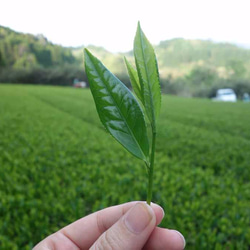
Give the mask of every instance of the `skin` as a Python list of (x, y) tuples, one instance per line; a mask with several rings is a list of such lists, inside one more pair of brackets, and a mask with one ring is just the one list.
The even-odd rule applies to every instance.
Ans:
[(157, 227), (164, 217), (164, 211), (159, 205), (151, 203), (151, 207), (144, 202), (139, 202), (135, 201), (107, 208), (94, 213), (80, 219), (49, 236), (34, 247), (33, 250), (62, 250), (89, 249), (93, 250), (102, 249), (128, 249), (135, 250), (143, 249), (158, 250), (162, 249), (167, 250), (182, 250), (185, 246), (185, 241), (183, 236), (178, 231)]

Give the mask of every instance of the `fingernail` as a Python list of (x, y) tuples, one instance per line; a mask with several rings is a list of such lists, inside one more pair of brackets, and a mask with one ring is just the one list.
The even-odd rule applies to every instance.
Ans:
[(146, 204), (141, 203), (137, 203), (134, 207), (130, 209), (128, 213), (125, 217), (125, 224), (129, 231), (130, 231), (133, 233), (138, 234), (142, 232), (148, 225), (152, 219), (153, 217), (153, 212), (151, 208), (151, 207)]
[(155, 203), (151, 202), (151, 206), (155, 212), (155, 208), (157, 208), (161, 210), (162, 212), (161, 211), (161, 216), (157, 219), (158, 221), (157, 220), (157, 225), (159, 225), (164, 217), (165, 216), (165, 212), (163, 208), (159, 205)]
[(175, 230), (172, 231), (174, 231), (180, 236), (183, 242), (183, 250), (185, 248), (186, 244), (185, 238), (184, 237), (179, 231)]
[(162, 220), (164, 218), (165, 214), (165, 212), (163, 208), (159, 205), (155, 203), (151, 202), (152, 205), (159, 207), (162, 211)]

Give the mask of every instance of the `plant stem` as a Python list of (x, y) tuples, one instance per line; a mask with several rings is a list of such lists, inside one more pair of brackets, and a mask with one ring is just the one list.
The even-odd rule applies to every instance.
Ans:
[(147, 204), (150, 205), (152, 198), (153, 181), (154, 165), (154, 159), (155, 149), (156, 133), (155, 126), (152, 126), (152, 143), (151, 152), (150, 161), (150, 165), (148, 173), (148, 185), (147, 200)]

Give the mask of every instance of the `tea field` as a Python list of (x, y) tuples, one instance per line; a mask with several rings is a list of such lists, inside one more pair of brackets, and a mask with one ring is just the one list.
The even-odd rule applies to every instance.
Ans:
[[(1, 84), (0, 89), (0, 249), (29, 249), (49, 234), (85, 215), (108, 206), (134, 200), (146, 200), (147, 178), (145, 168), (140, 162), (126, 151), (106, 133), (100, 122), (89, 90), (56, 87), (9, 85)], [(241, 249), (250, 249), (250, 103), (220, 103), (202, 99), (187, 99), (169, 96), (163, 96), (157, 141), (153, 201), (165, 207), (165, 217), (161, 226), (180, 230), (186, 238), (187, 244), (186, 249)]]

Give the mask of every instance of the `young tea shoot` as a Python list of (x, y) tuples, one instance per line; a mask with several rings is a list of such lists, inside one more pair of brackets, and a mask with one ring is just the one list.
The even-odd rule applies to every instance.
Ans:
[[(154, 50), (152, 46), (146, 37), (138, 22), (138, 25), (134, 41), (134, 54), (136, 69), (131, 65), (125, 57), (125, 62), (133, 90), (135, 95), (114, 75), (94, 56), (85, 48), (84, 52), (85, 70), (87, 75), (90, 87), (101, 122), (109, 133), (127, 150), (136, 157), (142, 160), (146, 164), (148, 179), (147, 204), (150, 204), (152, 199), (153, 178), (154, 168), (155, 149), (157, 129), (156, 122), (158, 116), (160, 112), (161, 100), (161, 96), (159, 76), (157, 62)], [(151, 132), (147, 132), (146, 118), (150, 124)]]

